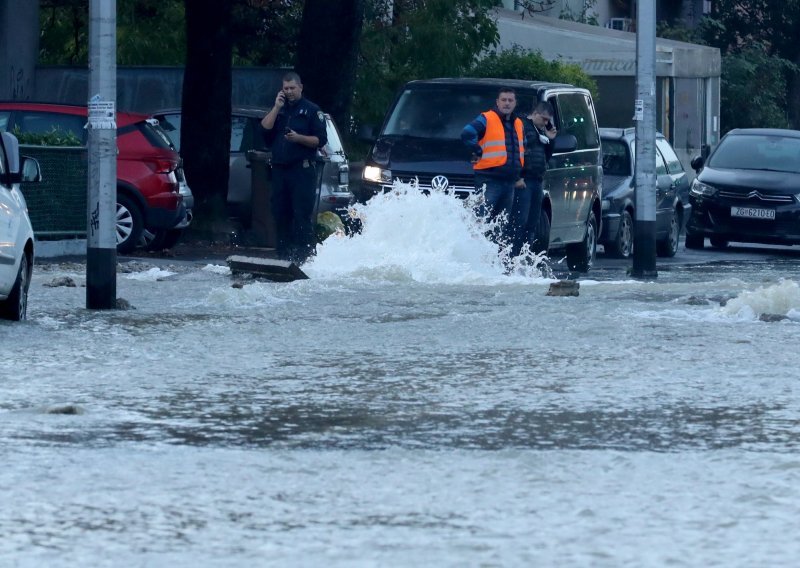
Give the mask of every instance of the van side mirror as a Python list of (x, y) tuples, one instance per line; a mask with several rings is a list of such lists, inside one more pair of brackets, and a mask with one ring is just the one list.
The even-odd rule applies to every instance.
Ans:
[(577, 146), (577, 140), (575, 136), (571, 134), (558, 134), (552, 142), (553, 146), (553, 153), (568, 153), (576, 150)]
[(375, 134), (375, 129), (374, 125), (368, 124), (363, 124), (359, 126), (358, 133), (358, 138), (364, 142), (373, 143), (375, 142), (377, 138)]
[(699, 155), (692, 159), (690, 164), (693, 169), (698, 173), (704, 166), (705, 159)]

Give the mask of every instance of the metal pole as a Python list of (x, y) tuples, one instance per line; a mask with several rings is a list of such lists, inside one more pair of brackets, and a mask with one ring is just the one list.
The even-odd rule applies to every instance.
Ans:
[(90, 98), (88, 102), (88, 144), (89, 162), (87, 210), (87, 264), (86, 305), (88, 309), (116, 309), (116, 138), (116, 0), (90, 0), (89, 52), (90, 78)]
[(639, 278), (657, 278), (656, 263), (656, 150), (655, 146), (656, 100), (655, 68), (656, 54), (656, 0), (637, 0), (637, 75), (636, 88), (637, 96), (634, 119), (636, 123), (635, 134), (636, 143), (635, 152), (635, 225), (632, 276)]

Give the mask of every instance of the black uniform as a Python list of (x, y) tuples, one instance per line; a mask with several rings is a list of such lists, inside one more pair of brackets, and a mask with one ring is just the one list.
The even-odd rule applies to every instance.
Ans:
[(302, 135), (315, 136), (319, 139), (319, 148), (328, 143), (324, 116), (318, 106), (304, 97), (294, 102), (287, 101), (277, 116), (273, 128), (264, 132), (265, 143), (272, 148), (272, 210), (275, 222), (277, 239), (276, 252), (280, 258), (301, 262), (305, 261), (313, 252), (315, 245), (314, 223), (312, 217), (317, 194), (317, 149), (286, 140), (284, 135), (287, 129)]

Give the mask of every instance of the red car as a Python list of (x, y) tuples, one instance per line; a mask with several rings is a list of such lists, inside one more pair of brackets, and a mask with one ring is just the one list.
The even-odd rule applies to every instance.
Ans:
[[(192, 216), (182, 194), (188, 192), (183, 179), (180, 157), (155, 121), (149, 120), (147, 115), (120, 111), (117, 115), (117, 250), (121, 253), (130, 252), (140, 244), (152, 244), (153, 237), (161, 243), (174, 244), (183, 228), (189, 225)], [(0, 102), (0, 129), (14, 133), (23, 140), (26, 134), (47, 134), (55, 131), (66, 136), (77, 145), (87, 145), (87, 106), (24, 102)], [(146, 234), (151, 240), (144, 240)]]

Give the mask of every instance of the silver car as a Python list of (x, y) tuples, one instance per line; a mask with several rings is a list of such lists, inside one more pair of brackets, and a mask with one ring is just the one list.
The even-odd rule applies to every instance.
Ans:
[[(227, 201), (229, 214), (240, 220), (243, 226), (248, 227), (252, 218), (251, 204), (252, 194), (252, 174), (247, 155), (248, 151), (268, 151), (263, 138), (263, 130), (260, 124), (263, 117), (269, 112), (270, 108), (237, 106), (232, 109), (232, 131), (230, 149), (230, 168)], [(330, 115), (325, 114), (328, 143), (319, 151), (318, 158), (323, 165), (318, 190), (317, 208), (315, 216), (326, 211), (332, 211), (344, 217), (347, 207), (354, 200), (349, 188), (349, 165), (337, 127)], [(181, 110), (177, 108), (157, 111), (153, 114), (178, 150), (180, 149)]]
[(0, 136), (0, 318), (18, 321), (26, 318), (28, 293), (34, 260), (34, 236), (28, 212), (27, 205), (19, 187), (21, 181), (37, 182), (41, 180), (40, 168), (38, 162), (32, 158), (19, 155), (19, 146), (16, 137), (10, 133), (4, 131)]

